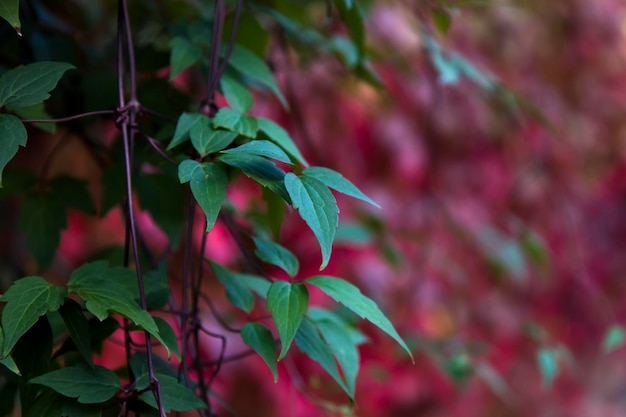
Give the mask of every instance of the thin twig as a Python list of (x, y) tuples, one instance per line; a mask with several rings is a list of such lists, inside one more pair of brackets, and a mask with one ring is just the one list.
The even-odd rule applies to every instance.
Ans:
[(20, 119), (24, 123), (61, 123), (88, 117), (109, 115), (111, 116), (116, 114), (116, 110), (99, 110), (97, 111), (87, 112), (71, 116), (61, 118), (45, 119)]

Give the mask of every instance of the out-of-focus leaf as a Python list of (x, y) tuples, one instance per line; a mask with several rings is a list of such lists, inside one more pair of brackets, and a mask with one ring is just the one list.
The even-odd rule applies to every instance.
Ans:
[(223, 267), (216, 263), (209, 261), (209, 263), (214, 272), (216, 277), (226, 289), (227, 297), (232, 304), (249, 313), (251, 312), (254, 305), (254, 296), (251, 291), (242, 281), (239, 276), (240, 274), (235, 273)]
[(291, 344), (301, 322), (307, 310), (309, 297), (307, 288), (301, 283), (291, 283), (283, 281), (276, 281), (270, 285), (267, 297), (267, 309), (271, 312), (276, 325), (281, 342), (281, 349), (278, 360), (282, 359), (286, 354)]
[(264, 118), (256, 118), (259, 129), (266, 134), (269, 138), (304, 166), (308, 166), (308, 164), (293, 141), (293, 140), (283, 128), (271, 120)]
[[(46, 111), (43, 103), (38, 103), (31, 106), (10, 108), (9, 110), (17, 115), (21, 119), (50, 119), (51, 117)], [(48, 132), (53, 133), (56, 131), (56, 123), (34, 123), (31, 125)]]
[(626, 341), (626, 332), (622, 326), (616, 325), (612, 325), (606, 333), (604, 339), (602, 348), (605, 354), (623, 346)]
[(59, 62), (36, 62), (25, 66), (21, 65), (6, 72), (0, 76), (0, 107), (22, 107), (31, 106), (42, 102), (50, 97), (49, 92), (55, 88), (62, 75), (68, 70), (74, 68), (71, 64)]
[(242, 113), (248, 112), (252, 107), (254, 102), (252, 93), (238, 81), (231, 77), (225, 75), (220, 78), (220, 87), (229, 104), (236, 110)]
[[(102, 404), (83, 404), (72, 398), (62, 397), (61, 396), (62, 410), (60, 415), (64, 417), (102, 417)], [(49, 417), (56, 417), (56, 415), (53, 415)]]
[(178, 344), (178, 340), (175, 332), (169, 323), (162, 318), (153, 316), (153, 320), (154, 320), (158, 329), (160, 335), (167, 349), (175, 354), (177, 358), (181, 359), (181, 354), (180, 349)]
[(171, 52), (170, 63), (171, 71), (169, 79), (173, 80), (184, 70), (199, 61), (202, 56), (202, 53), (200, 49), (185, 38), (177, 36), (170, 41)]
[(528, 232), (523, 235), (520, 239), (520, 243), (523, 250), (527, 257), (536, 265), (540, 267), (543, 267), (547, 265), (549, 259), (547, 249), (544, 242), (541, 237), (534, 233)]
[(213, 127), (221, 127), (250, 138), (256, 138), (258, 128), (256, 119), (251, 116), (247, 116), (238, 110), (231, 108), (223, 107), (216, 114), (212, 121)]
[(69, 298), (68, 297), (59, 309), (59, 312), (74, 344), (86, 363), (92, 367), (94, 366), (91, 354), (91, 341), (89, 329), (89, 323), (83, 313), (80, 305), (75, 301)]
[(432, 17), (435, 24), (439, 32), (443, 35), (447, 35), (449, 28), (451, 24), (451, 20), (450, 15), (447, 9), (438, 7), (432, 10)]
[(372, 242), (374, 238), (374, 233), (367, 227), (359, 223), (351, 223), (353, 222), (346, 223), (340, 222), (338, 226), (335, 238), (335, 243), (343, 243), (355, 245), (366, 245)]
[(347, 28), (351, 38), (358, 50), (360, 59), (364, 55), (365, 47), (365, 31), (362, 13), (358, 5), (347, 5), (344, 0), (336, 0), (335, 3), (339, 11), (339, 13)]
[(2, 138), (2, 142), (0, 145), (0, 187), (2, 187), (2, 173), (6, 165), (16, 154), (20, 146), (25, 146), (27, 141), (27, 132), (22, 122), (15, 116), (8, 114), (0, 114), (0, 138)]
[(68, 207), (74, 208), (88, 214), (95, 215), (96, 211), (90, 194), (87, 189), (87, 182), (77, 178), (65, 175), (61, 175), (56, 177), (50, 181), (50, 185), (54, 194), (56, 199), (63, 202)]
[(252, 348), (256, 352), (257, 352), (269, 367), (274, 377), (274, 382), (277, 382), (278, 376), (276, 354), (276, 347), (274, 339), (271, 332), (267, 328), (260, 324), (251, 322), (244, 325), (241, 330), (241, 335), (245, 344)]
[(10, 168), (6, 170), (4, 180), (0, 189), (0, 201), (18, 195), (25, 195), (38, 184), (38, 179), (34, 172), (28, 169), (15, 167), (16, 168)]
[(223, 151), (223, 153), (243, 153), (271, 158), (291, 165), (292, 163), (288, 155), (278, 146), (271, 141), (263, 140), (256, 140), (240, 145), (240, 146)]
[(559, 361), (561, 354), (558, 349), (550, 348), (542, 348), (537, 351), (537, 362), (541, 374), (544, 387), (551, 387), (552, 384), (559, 372)]
[(255, 253), (259, 258), (265, 262), (278, 266), (286, 272), (293, 278), (297, 273), (299, 268), (299, 264), (298, 260), (293, 253), (284, 247), (274, 242), (256, 237), (252, 237), (257, 249)]

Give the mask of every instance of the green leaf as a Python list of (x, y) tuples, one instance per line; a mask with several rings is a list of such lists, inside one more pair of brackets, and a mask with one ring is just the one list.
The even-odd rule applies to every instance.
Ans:
[(319, 288), (325, 293), (332, 298), (349, 309), (362, 318), (366, 319), (393, 338), (409, 355), (413, 359), (412, 353), (404, 341), (399, 335), (392, 324), (379, 308), (374, 301), (362, 294), (358, 288), (345, 280), (334, 277), (326, 276), (315, 276), (304, 281)]
[(7, 356), (6, 358), (0, 359), (0, 363), (12, 372), (17, 375), (20, 375), (20, 371), (17, 366), (17, 365), (14, 361), (11, 356)]
[(334, 197), (327, 187), (321, 182), (315, 178), (304, 176), (300, 178), (292, 173), (288, 173), (285, 177), (284, 183), (288, 193), (293, 203), (293, 207), (298, 210), (299, 214), (313, 232), (319, 243), (322, 253), (322, 262), (319, 270), (324, 269), (327, 265), (331, 254), (333, 241), (338, 223), (338, 215), (339, 211)]
[(308, 166), (308, 164), (295, 144), (293, 140), (283, 128), (271, 120), (269, 119), (258, 117), (257, 119), (256, 117), (258, 128), (268, 136), (270, 140), (271, 140), (279, 146), (304, 166)]
[(253, 100), (253, 96), (248, 89), (235, 79), (225, 75), (221, 77), (220, 82), (221, 90), (231, 107), (242, 113), (248, 112), (252, 107), (254, 102)]
[[(51, 389), (46, 389), (41, 395), (35, 396), (31, 399), (34, 401), (28, 403), (29, 405), (26, 410), (22, 409), (22, 417), (53, 417), (66, 416), (62, 414), (63, 406), (63, 397)], [(21, 396), (24, 389), (20, 389), (20, 394)], [(31, 389), (38, 388), (33, 386)]]
[(613, 325), (607, 332), (604, 338), (603, 345), (603, 349), (604, 353), (607, 353), (623, 346), (626, 341), (626, 332), (623, 327), (617, 325)]
[(256, 237), (252, 237), (257, 249), (254, 253), (263, 261), (278, 266), (286, 272), (292, 277), (296, 275), (299, 269), (299, 263), (294, 254), (284, 247), (276, 243)]
[(243, 153), (261, 156), (274, 159), (291, 165), (293, 165), (289, 157), (281, 148), (270, 141), (264, 140), (255, 140), (241, 145), (240, 146), (223, 151), (223, 153)]
[(222, 127), (226, 129), (237, 133), (247, 137), (254, 138), (256, 137), (258, 128), (256, 118), (246, 115), (235, 109), (231, 108), (223, 107), (216, 114), (212, 122), (214, 127)]
[(277, 382), (278, 378), (276, 354), (276, 347), (274, 339), (271, 332), (263, 325), (256, 323), (246, 323), (241, 330), (241, 335), (245, 344), (247, 345), (260, 355), (270, 369), (274, 377), (274, 382)]
[(196, 168), (200, 167), (200, 163), (194, 160), (189, 159), (185, 159), (179, 164), (178, 169), (178, 175), (180, 183), (182, 184), (190, 181), (192, 177), (193, 172)]
[(211, 261), (208, 261), (215, 274), (216, 277), (225, 288), (228, 300), (234, 305), (248, 313), (251, 312), (254, 305), (254, 296), (249, 288), (240, 280), (240, 274), (235, 273)]
[(7, 164), (16, 154), (20, 146), (25, 146), (27, 141), (27, 132), (22, 122), (15, 116), (8, 114), (0, 114), (0, 138), (2, 138), (2, 142), (0, 145), (0, 187), (2, 187), (2, 172)]
[(356, 46), (361, 60), (365, 51), (365, 31), (362, 12), (359, 7), (351, 7), (355, 5), (347, 5), (344, 0), (336, 0), (335, 3), (339, 11), (341, 18), (345, 23), (352, 40)]
[(332, 376), (345, 392), (352, 398), (354, 398), (354, 392), (349, 389), (339, 374), (333, 353), (330, 347), (321, 337), (317, 329), (310, 320), (306, 319), (301, 322), (296, 334), (295, 339), (298, 348), (308, 355), (312, 359), (320, 364), (327, 373)]
[(285, 174), (274, 162), (260, 156), (243, 153), (228, 154), (222, 154), (219, 158), (220, 161), (240, 169), (249, 177), (270, 190), (279, 195), (287, 202), (291, 202), (283, 181)]
[(282, 359), (286, 354), (292, 342), (298, 328), (307, 310), (309, 297), (307, 288), (301, 283), (291, 283), (283, 281), (275, 281), (270, 287), (267, 296), (267, 309), (271, 312), (276, 325), (281, 342), (281, 349), (278, 360)]
[[(176, 378), (157, 372), (156, 376), (159, 382), (162, 405), (166, 412), (175, 411), (189, 411), (206, 408), (206, 404), (202, 401), (186, 387), (178, 382)], [(156, 409), (157, 405), (151, 390), (148, 390), (140, 395), (140, 398), (149, 405)], [(143, 373), (136, 381), (136, 385), (138, 389), (143, 389), (149, 386), (149, 376)]]
[(58, 199), (53, 196), (43, 193), (35, 193), (27, 196), (22, 202), (18, 216), (18, 229), (26, 238), (27, 245), (40, 268), (46, 268), (51, 262), (59, 245), (60, 239), (60, 231), (66, 227), (66, 210)]
[(352, 222), (341, 222), (338, 227), (335, 238), (335, 243), (344, 243), (354, 245), (366, 245), (371, 243), (375, 236), (374, 232), (368, 227), (360, 223)]
[(113, 397), (120, 388), (119, 380), (116, 374), (104, 367), (96, 365), (93, 369), (83, 365), (62, 368), (31, 379), (29, 383), (44, 385), (67, 397), (78, 398), (78, 403), (89, 404), (101, 403), (108, 400)]
[(447, 35), (449, 28), (451, 24), (451, 20), (449, 12), (444, 8), (438, 8), (433, 9), (432, 13), (432, 17), (435, 24), (439, 32), (443, 35)]
[(175, 354), (177, 358), (181, 359), (181, 354), (179, 346), (177, 337), (175, 332), (169, 323), (162, 318), (153, 316), (153, 319), (157, 325), (158, 331), (167, 349)]
[[(61, 397), (62, 409), (61, 416), (66, 417), (102, 417), (102, 404), (82, 404), (75, 400), (71, 398)], [(58, 417), (59, 414), (50, 416), (51, 417)]]
[[(12, 107), (7, 109), (14, 113), (21, 119), (49, 119), (52, 117), (46, 111), (43, 103), (38, 103), (31, 106), (21, 107)], [(56, 131), (56, 123), (47, 122), (45, 123), (32, 123), (31, 125), (48, 132), (53, 133)]]
[(207, 223), (205, 233), (211, 231), (214, 226), (223, 202), (226, 196), (226, 188), (228, 184), (228, 177), (222, 166), (215, 163), (203, 163), (193, 170), (190, 182), (190, 187), (194, 197), (202, 209), (205, 214)]
[(96, 211), (90, 194), (87, 189), (87, 181), (66, 175), (62, 175), (56, 177), (50, 181), (50, 185), (54, 194), (56, 199), (63, 202), (68, 207), (74, 208), (88, 214), (95, 215)]
[(167, 345), (159, 334), (158, 328), (152, 317), (137, 304), (131, 292), (116, 282), (116, 275), (130, 271), (124, 268), (108, 268), (107, 262), (100, 261), (88, 263), (73, 271), (67, 284), (68, 292), (79, 295), (85, 302), (85, 307), (101, 321), (107, 318), (112, 312), (127, 318), (135, 324), (148, 332), (167, 348)]
[(378, 204), (372, 200), (363, 193), (352, 183), (339, 173), (331, 169), (322, 167), (312, 167), (305, 169), (302, 173), (302, 175), (314, 178), (318, 180), (328, 187), (347, 195), (361, 200), (380, 208)]
[[(252, 52), (240, 45), (235, 44), (229, 59), (228, 64), (247, 77), (269, 88), (277, 97), (285, 108), (288, 107), (286, 100), (279, 88), (267, 64), (260, 58)], [(223, 48), (222, 53), (225, 53)]]
[(170, 63), (171, 71), (169, 79), (171, 81), (175, 79), (181, 72), (197, 62), (202, 58), (202, 52), (198, 47), (191, 43), (185, 38), (177, 36), (172, 39), (169, 44), (171, 49)]
[(242, 284), (244, 285), (259, 296), (263, 298), (266, 298), (270, 287), (272, 283), (266, 279), (253, 275), (243, 274), (239, 274), (238, 276)]
[(561, 355), (559, 349), (545, 348), (537, 350), (537, 363), (542, 376), (543, 386), (547, 388), (551, 386), (559, 371), (559, 359)]
[(203, 157), (209, 154), (214, 153), (223, 149), (232, 143), (234, 139), (238, 136), (237, 132), (228, 131), (219, 129), (215, 130), (211, 128), (210, 123), (204, 124), (197, 124), (193, 126), (190, 132), (190, 136), (192, 144), (198, 153)]
[(66, 292), (65, 288), (53, 285), (40, 277), (30, 276), (18, 280), (1, 296), (0, 301), (7, 303), (2, 312), (2, 324), (4, 341), (0, 357), (6, 357), (11, 351), (21, 336), (25, 334), (37, 321), (39, 317), (50, 311), (56, 311), (63, 302)]
[(0, 16), (8, 22), (16, 31), (21, 36), (21, 24), (19, 18), (19, 0), (0, 0)]
[(174, 135), (172, 139), (167, 148), (169, 150), (182, 143), (188, 140), (190, 132), (194, 125), (198, 124), (203, 125), (209, 123), (210, 119), (203, 115), (198, 113), (183, 113), (179, 118), (175, 130)]
[(44, 101), (50, 97), (49, 92), (54, 89), (64, 72), (75, 67), (67, 63), (57, 62), (37, 62), (23, 66), (21, 65), (6, 72), (0, 76), (0, 107), (24, 107), (34, 105)]
[(90, 336), (89, 323), (84, 315), (81, 307), (78, 303), (71, 299), (67, 298), (64, 303), (59, 309), (59, 312), (69, 332), (71, 338), (82, 357), (84, 358), (88, 365), (92, 367), (94, 366), (91, 354), (91, 340)]

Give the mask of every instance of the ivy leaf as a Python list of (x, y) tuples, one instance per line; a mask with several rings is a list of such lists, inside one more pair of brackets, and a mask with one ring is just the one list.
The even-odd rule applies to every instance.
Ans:
[(247, 77), (269, 88), (277, 97), (286, 109), (288, 106), (287, 101), (280, 90), (269, 68), (265, 62), (251, 51), (240, 45), (235, 44), (229, 58), (228, 64)]
[(31, 276), (19, 279), (0, 297), (0, 301), (7, 303), (2, 312), (2, 325), (4, 340), (0, 357), (5, 357), (10, 354), (12, 349), (19, 339), (23, 335), (36, 323), (39, 317), (51, 311), (56, 311), (63, 302), (66, 292), (65, 288), (53, 285), (40, 277)]
[(320, 364), (327, 373), (332, 376), (345, 392), (349, 395), (351, 399), (354, 398), (354, 392), (349, 390), (339, 373), (337, 367), (333, 353), (328, 344), (321, 337), (317, 329), (310, 320), (306, 319), (301, 322), (295, 337), (297, 347), (312, 359)]
[(234, 305), (248, 313), (251, 312), (254, 305), (254, 296), (249, 288), (244, 284), (240, 278), (240, 274), (235, 273), (223, 267), (216, 263), (209, 261), (210, 266), (214, 272), (216, 277), (225, 288), (228, 300)]
[(339, 173), (331, 169), (322, 167), (309, 167), (302, 172), (302, 175), (314, 178), (318, 180), (328, 187), (347, 195), (364, 201), (376, 207), (381, 208), (378, 204), (364, 194), (352, 183)]
[(78, 403), (89, 404), (101, 403), (108, 400), (113, 397), (120, 388), (120, 383), (116, 374), (104, 367), (96, 365), (93, 369), (83, 365), (62, 368), (31, 379), (29, 383), (44, 385), (67, 397), (78, 398)]
[(307, 288), (301, 283), (292, 283), (284, 281), (275, 281), (270, 287), (267, 296), (267, 309), (271, 312), (276, 325), (281, 342), (281, 349), (278, 360), (282, 359), (286, 354), (292, 342), (298, 328), (307, 310), (308, 306), (309, 297)]
[(223, 149), (232, 143), (234, 139), (238, 136), (237, 132), (228, 131), (219, 129), (215, 130), (210, 127), (210, 123), (204, 124), (197, 124), (193, 126), (190, 132), (190, 136), (192, 144), (198, 153), (203, 157), (209, 154), (214, 153)]
[(62, 175), (56, 177), (50, 181), (50, 185), (56, 198), (61, 201), (68, 207), (74, 208), (88, 214), (95, 215), (96, 211), (90, 194), (87, 189), (87, 181), (66, 175)]
[(197, 62), (202, 58), (202, 53), (200, 49), (185, 38), (177, 36), (172, 39), (169, 44), (171, 49), (170, 64), (171, 70), (169, 80), (171, 81), (175, 79), (181, 72)]
[(22, 122), (15, 116), (8, 114), (0, 114), (0, 138), (2, 138), (2, 143), (0, 146), (0, 187), (2, 187), (2, 172), (6, 165), (16, 154), (20, 146), (25, 146), (27, 141), (27, 132)]
[(242, 153), (256, 155), (270, 158), (292, 165), (292, 163), (289, 157), (281, 148), (270, 141), (264, 140), (255, 140), (241, 145), (240, 146), (223, 151), (223, 153)]
[(256, 237), (252, 237), (257, 249), (254, 253), (263, 261), (278, 266), (286, 272), (292, 277), (296, 275), (299, 269), (299, 263), (294, 254), (284, 247), (274, 242)]
[(91, 354), (91, 340), (90, 336), (89, 323), (84, 315), (81, 307), (78, 303), (71, 299), (67, 298), (63, 304), (59, 309), (59, 312), (69, 332), (71, 338), (82, 357), (84, 358), (88, 365), (92, 367), (94, 366)]
[(623, 327), (617, 325), (613, 325), (607, 332), (604, 339), (603, 344), (603, 350), (605, 354), (624, 345), (626, 341), (626, 332)]
[(362, 318), (366, 319), (372, 323), (395, 340), (409, 355), (413, 361), (412, 353), (404, 341), (399, 335), (389, 320), (378, 307), (374, 301), (362, 294), (358, 288), (345, 280), (334, 277), (326, 276), (316, 276), (304, 281), (317, 287), (333, 299), (346, 307)]
[[(207, 408), (206, 404), (202, 401), (186, 387), (178, 382), (174, 377), (157, 372), (156, 376), (159, 382), (162, 405), (166, 412), (175, 411), (189, 411)], [(158, 408), (152, 391), (148, 390), (140, 395), (140, 398), (149, 405), (156, 409)], [(149, 383), (149, 377), (146, 373), (136, 379), (136, 385), (138, 389), (143, 389), (148, 387)]]
[(304, 176), (300, 178), (292, 173), (288, 173), (285, 177), (284, 183), (288, 193), (293, 203), (293, 207), (298, 210), (299, 214), (313, 232), (319, 243), (322, 253), (322, 262), (319, 270), (324, 269), (327, 265), (331, 254), (333, 241), (338, 223), (338, 215), (339, 211), (334, 197), (327, 187), (321, 182), (315, 178)]
[(154, 320), (158, 329), (158, 332), (162, 339), (167, 349), (175, 354), (177, 358), (181, 359), (181, 354), (180, 349), (178, 344), (178, 340), (175, 332), (169, 323), (162, 318), (153, 316), (153, 320)]
[(216, 114), (212, 121), (214, 127), (222, 127), (226, 129), (251, 138), (255, 138), (257, 133), (258, 128), (256, 118), (244, 114), (238, 110), (231, 108), (223, 107)]
[(226, 188), (228, 184), (228, 177), (222, 166), (215, 163), (202, 163), (193, 170), (190, 182), (190, 187), (193, 195), (205, 214), (207, 222), (205, 233), (211, 231), (214, 226), (223, 202), (226, 196)]
[(210, 122), (210, 119), (203, 115), (198, 113), (183, 113), (178, 119), (173, 138), (166, 149), (169, 150), (182, 143), (189, 139), (189, 134), (194, 125), (198, 124), (202, 125)]
[(221, 89), (229, 104), (236, 110), (242, 113), (248, 112), (253, 107), (253, 97), (249, 90), (236, 80), (226, 75), (221, 77), (220, 82)]
[(49, 98), (49, 92), (55, 87), (65, 71), (74, 68), (71, 64), (58, 62), (37, 62), (23, 66), (21, 65), (6, 72), (0, 76), (0, 107), (24, 107), (37, 104)]
[(271, 140), (279, 146), (304, 166), (308, 166), (308, 163), (307, 163), (292, 139), (286, 131), (280, 126), (271, 120), (269, 119), (258, 117), (257, 119), (256, 117), (258, 128), (268, 136), (270, 140)]
[(19, 0), (0, 0), (0, 16), (4, 19), (15, 29), (17, 33), (21, 36), (21, 24), (19, 18)]
[(241, 329), (241, 335), (245, 344), (247, 345), (260, 355), (270, 369), (274, 377), (274, 382), (276, 383), (278, 379), (276, 352), (276, 347), (274, 339), (271, 332), (264, 326), (260, 324), (251, 322), (245, 324)]

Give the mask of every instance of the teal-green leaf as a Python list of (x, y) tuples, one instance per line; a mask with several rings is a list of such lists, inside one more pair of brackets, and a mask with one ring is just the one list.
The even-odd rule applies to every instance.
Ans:
[(249, 90), (238, 81), (226, 75), (223, 75), (220, 80), (220, 86), (223, 93), (231, 107), (242, 113), (246, 113), (252, 108), (254, 101), (253, 96)]
[(81, 355), (88, 365), (94, 366), (91, 354), (91, 340), (90, 336), (89, 323), (87, 319), (84, 315), (81, 306), (75, 301), (69, 298), (66, 298), (64, 304), (59, 308), (59, 312), (74, 344)]
[(231, 66), (247, 77), (269, 88), (277, 97), (285, 108), (288, 107), (286, 100), (279, 88), (267, 64), (259, 57), (249, 50), (240, 45), (235, 44), (228, 62)]
[(257, 237), (253, 237), (253, 240), (257, 248), (255, 254), (263, 261), (278, 266), (286, 272), (293, 278), (298, 273), (299, 267), (299, 261), (293, 253), (284, 247), (274, 242)]
[(339, 210), (334, 197), (327, 187), (320, 181), (312, 177), (303, 176), (301, 178), (292, 173), (288, 173), (284, 180), (285, 186), (293, 203), (293, 207), (297, 209), (302, 218), (313, 232), (319, 243), (322, 254), (322, 262), (319, 270), (324, 269), (327, 265), (331, 254), (333, 241), (338, 223), (338, 216)]
[(211, 128), (210, 123), (204, 124), (197, 124), (193, 126), (190, 132), (190, 136), (192, 144), (198, 153), (203, 157), (212, 153), (214, 153), (223, 149), (232, 143), (234, 139), (238, 136), (237, 132), (219, 129), (215, 130)]
[(605, 354), (624, 345), (626, 341), (626, 332), (623, 327), (617, 325), (613, 325), (607, 332), (604, 339), (602, 348)]
[(256, 117), (248, 116), (233, 108), (223, 107), (216, 114), (212, 121), (214, 127), (221, 127), (250, 138), (256, 138), (258, 127)]
[(4, 337), (4, 341), (0, 357), (6, 357), (11, 351), (21, 336), (25, 334), (37, 321), (39, 317), (50, 311), (56, 311), (63, 302), (66, 292), (65, 288), (53, 285), (40, 277), (30, 276), (18, 280), (0, 297), (0, 302), (7, 302), (2, 312), (2, 325)]
[(559, 359), (561, 355), (560, 350), (553, 348), (543, 348), (538, 350), (536, 356), (539, 369), (541, 374), (544, 387), (550, 387), (559, 372)]
[(241, 335), (244, 343), (254, 350), (265, 362), (270, 369), (274, 377), (274, 382), (277, 382), (278, 378), (276, 354), (276, 347), (274, 339), (269, 329), (262, 325), (257, 323), (246, 323), (241, 330)]
[(412, 353), (404, 341), (397, 332), (390, 321), (378, 307), (374, 301), (362, 294), (360, 290), (352, 284), (342, 279), (328, 276), (315, 276), (304, 281), (319, 288), (326, 294), (352, 311), (359, 316), (371, 322), (394, 339), (409, 355), (413, 359)]
[(93, 369), (83, 365), (62, 368), (31, 379), (29, 383), (44, 385), (67, 397), (77, 398), (79, 403), (89, 404), (101, 403), (108, 400), (113, 397), (120, 388), (120, 383), (116, 374), (104, 367), (96, 365)]
[[(157, 372), (156, 376), (159, 382), (162, 405), (166, 412), (175, 411), (183, 412), (206, 408), (206, 404), (202, 401), (192, 392), (186, 387), (178, 382), (174, 377)], [(152, 391), (148, 390), (140, 395), (140, 398), (149, 405), (156, 409), (157, 405)], [(144, 374), (136, 380), (136, 385), (139, 389), (143, 389), (149, 385), (149, 376)]]
[(354, 392), (349, 389), (340, 375), (337, 366), (333, 353), (329, 345), (323, 340), (314, 324), (309, 319), (304, 319), (301, 323), (296, 333), (295, 340), (298, 347), (301, 350), (312, 359), (320, 364), (323, 368), (340, 386), (353, 400)]
[(307, 310), (309, 297), (307, 288), (301, 283), (291, 283), (283, 281), (276, 281), (270, 285), (267, 297), (267, 308), (271, 313), (276, 325), (281, 343), (281, 349), (278, 360), (282, 359), (286, 354), (292, 342), (298, 328)]
[(195, 169), (200, 167), (200, 163), (194, 160), (186, 159), (181, 162), (178, 167), (178, 175), (180, 183), (185, 183), (190, 181), (193, 173)]
[(221, 284), (225, 287), (228, 300), (237, 307), (249, 313), (251, 312), (254, 305), (254, 296), (250, 289), (243, 283), (239, 276), (240, 274), (235, 273), (223, 267), (216, 263), (209, 261), (210, 266), (214, 272), (216, 277)]
[(21, 65), (6, 72), (0, 76), (0, 107), (24, 107), (37, 104), (49, 98), (49, 92), (54, 89), (64, 72), (75, 67), (67, 63), (57, 62), (37, 62), (23, 66)]
[(262, 278), (258, 276), (246, 274), (239, 274), (239, 278), (244, 285), (259, 296), (263, 298), (266, 298), (270, 287), (272, 283), (266, 279)]
[(21, 24), (19, 18), (19, 0), (0, 0), (0, 17), (4, 19), (15, 29), (17, 33), (21, 35)]
[(153, 320), (155, 321), (159, 333), (167, 349), (175, 354), (178, 359), (182, 358), (176, 334), (174, 330), (169, 323), (165, 320), (159, 317), (153, 316)]
[(292, 165), (291, 159), (289, 157), (282, 149), (271, 141), (263, 140), (256, 140), (242, 144), (237, 147), (223, 151), (223, 153), (245, 153), (270, 158)]
[(256, 118), (258, 127), (262, 132), (266, 134), (269, 139), (278, 145), (290, 155), (304, 166), (308, 166), (308, 164), (295, 144), (293, 140), (283, 128), (271, 120), (269, 119), (259, 117)]
[(349, 196), (359, 199), (377, 207), (380, 208), (378, 204), (372, 200), (363, 193), (352, 183), (339, 173), (331, 169), (323, 167), (308, 167), (302, 173), (302, 175), (314, 178), (320, 181), (326, 186)]
[(200, 60), (202, 56), (202, 51), (196, 46), (190, 42), (185, 38), (177, 36), (173, 38), (170, 42), (171, 53), (170, 58), (170, 65), (171, 71), (169, 79), (171, 81), (175, 79), (181, 72)]
[(20, 146), (25, 146), (27, 141), (27, 132), (22, 122), (15, 116), (8, 114), (0, 114), (0, 138), (2, 138), (2, 142), (0, 144), (0, 187), (2, 187), (2, 172), (7, 164), (16, 154)]
[(203, 125), (209, 123), (210, 119), (203, 115), (198, 113), (183, 113), (178, 119), (173, 138), (166, 149), (169, 150), (182, 143), (188, 140), (190, 132), (194, 125), (199, 124)]
[(345, 0), (336, 0), (335, 3), (339, 11), (339, 13), (347, 28), (352, 40), (356, 46), (361, 58), (363, 56), (365, 49), (365, 31), (362, 12), (357, 5), (350, 5), (346, 4)]
[(226, 196), (226, 188), (228, 184), (228, 177), (223, 167), (215, 163), (203, 163), (193, 171), (190, 183), (190, 187), (194, 197), (202, 209), (205, 214), (207, 223), (206, 230), (206, 234), (213, 229), (223, 202)]

